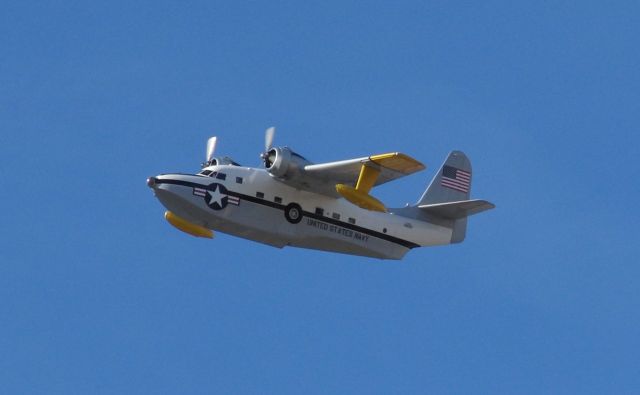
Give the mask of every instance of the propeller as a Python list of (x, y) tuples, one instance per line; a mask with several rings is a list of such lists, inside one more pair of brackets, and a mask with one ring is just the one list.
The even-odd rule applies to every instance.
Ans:
[(213, 155), (215, 151), (217, 140), (217, 136), (212, 136), (214, 137), (209, 138), (207, 142), (206, 155), (206, 163), (209, 163), (213, 157)]
[(265, 167), (269, 167), (272, 163), (272, 159), (269, 158), (269, 151), (271, 150), (273, 143), (275, 132), (275, 127), (269, 127), (265, 132), (265, 148), (264, 152), (260, 156), (263, 161), (264, 161)]
[(275, 133), (275, 127), (269, 127), (265, 132), (265, 152), (269, 151), (270, 150), (272, 146)]

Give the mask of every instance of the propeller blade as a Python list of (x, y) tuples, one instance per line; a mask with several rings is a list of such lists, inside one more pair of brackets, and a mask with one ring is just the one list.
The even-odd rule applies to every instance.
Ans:
[(269, 127), (265, 132), (265, 152), (269, 151), (271, 149), (273, 142), (275, 131), (275, 127)]
[(217, 141), (217, 136), (212, 136), (214, 137), (209, 138), (207, 142), (206, 157), (206, 161), (209, 162), (212, 158), (215, 151), (215, 149)]

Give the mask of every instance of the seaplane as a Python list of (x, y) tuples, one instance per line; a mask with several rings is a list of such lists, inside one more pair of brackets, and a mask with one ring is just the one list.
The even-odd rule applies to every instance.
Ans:
[(206, 160), (197, 174), (170, 173), (149, 177), (147, 183), (166, 210), (164, 217), (174, 227), (194, 237), (213, 238), (213, 230), (280, 248), (289, 246), (384, 259), (402, 259), (409, 250), (420, 247), (461, 243), (466, 237), (467, 217), (496, 207), (486, 200), (470, 199), (472, 175), (471, 163), (462, 151), (451, 151), (418, 201), (399, 208), (389, 208), (371, 194), (372, 188), (425, 169), (422, 163), (403, 153), (393, 152), (325, 163), (313, 163), (286, 146), (273, 147), (275, 130), (272, 126), (265, 132), (265, 150), (260, 155), (263, 167), (245, 167), (226, 156), (214, 156), (218, 137), (212, 137), (207, 141)]

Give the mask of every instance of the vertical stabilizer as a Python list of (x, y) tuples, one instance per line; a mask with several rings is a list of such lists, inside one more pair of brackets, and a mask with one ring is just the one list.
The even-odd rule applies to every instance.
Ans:
[[(469, 200), (471, 187), (472, 175), (471, 163), (465, 154), (460, 151), (452, 151), (447, 158), (436, 174), (418, 202), (417, 206), (440, 203), (464, 201)], [(458, 243), (463, 241), (466, 235), (467, 217), (457, 219), (453, 220), (453, 233), (451, 243)]]
[(471, 163), (465, 154), (460, 151), (452, 151), (449, 155), (432, 180), (430, 184), (416, 205), (432, 204), (458, 201), (469, 200), (471, 187), (472, 175)]

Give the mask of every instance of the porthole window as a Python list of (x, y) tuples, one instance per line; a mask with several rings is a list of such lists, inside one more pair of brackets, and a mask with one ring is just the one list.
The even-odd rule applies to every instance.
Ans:
[(243, 178), (241, 177), (236, 177), (236, 183), (241, 184), (243, 183)]
[(348, 222), (351, 224), (355, 224), (356, 222), (355, 218), (350, 218), (352, 217), (348, 218)]
[(262, 192), (256, 192), (256, 197), (260, 198), (264, 198), (264, 193)]
[(274, 197), (274, 202), (277, 203), (282, 203), (282, 198), (280, 197), (276, 197), (278, 196)]
[(315, 210), (315, 214), (320, 216), (324, 215), (324, 209), (319, 207), (318, 206)]
[(332, 218), (338, 220), (340, 219), (340, 214), (338, 213), (332, 213)]

